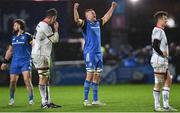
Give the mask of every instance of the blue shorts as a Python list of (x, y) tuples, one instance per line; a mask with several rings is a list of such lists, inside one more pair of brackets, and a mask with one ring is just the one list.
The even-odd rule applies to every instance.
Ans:
[(87, 53), (85, 54), (84, 55), (85, 63), (87, 72), (100, 72), (98, 73), (102, 72), (103, 68), (103, 58), (101, 53), (95, 53), (97, 54), (91, 53)]
[(28, 60), (12, 60), (10, 68), (10, 74), (15, 74), (16, 75), (20, 74), (25, 71), (31, 71), (31, 62), (28, 58)]

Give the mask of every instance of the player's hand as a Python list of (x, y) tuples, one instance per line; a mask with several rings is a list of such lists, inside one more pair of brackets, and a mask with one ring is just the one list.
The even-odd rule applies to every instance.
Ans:
[(59, 25), (60, 24), (56, 21), (53, 26), (54, 27), (54, 31), (57, 32), (58, 32)]
[(1, 68), (1, 70), (6, 70), (8, 68), (8, 64), (2, 63)]
[(113, 1), (111, 5), (112, 8), (116, 8), (117, 7), (117, 3)]
[(80, 4), (79, 3), (75, 3), (74, 5), (74, 9), (78, 9), (78, 8)]

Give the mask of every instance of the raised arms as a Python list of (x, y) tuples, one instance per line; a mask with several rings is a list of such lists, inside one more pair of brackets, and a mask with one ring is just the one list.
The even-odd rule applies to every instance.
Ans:
[(78, 10), (79, 5), (80, 4), (76, 3), (74, 5), (74, 19), (75, 23), (79, 26), (83, 26), (83, 22), (84, 22), (81, 18), (80, 20)]
[(106, 14), (102, 17), (103, 23), (102, 22), (103, 26), (106, 22), (108, 22), (112, 15), (114, 10), (117, 6), (117, 3), (116, 2), (112, 2), (111, 7)]

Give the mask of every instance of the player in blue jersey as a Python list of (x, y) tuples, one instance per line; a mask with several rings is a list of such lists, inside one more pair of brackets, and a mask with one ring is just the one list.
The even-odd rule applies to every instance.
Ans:
[(12, 59), (10, 67), (10, 100), (9, 105), (13, 105), (15, 101), (14, 100), (14, 95), (16, 87), (17, 82), (19, 77), (19, 74), (22, 74), (24, 79), (24, 82), (26, 86), (28, 92), (29, 100), (29, 104), (31, 105), (34, 103), (33, 98), (33, 88), (31, 80), (31, 55), (32, 45), (31, 47), (32, 39), (32, 35), (31, 35), (23, 30), (25, 30), (25, 22), (21, 19), (17, 19), (13, 21), (13, 32), (12, 41), (7, 50), (2, 64), (1, 67), (2, 70), (8, 69), (7, 68), (9, 62), (10, 62), (11, 57)]
[[(86, 68), (87, 73), (85, 82), (84, 83), (84, 106), (97, 105), (105, 105), (105, 104), (100, 102), (98, 98), (98, 86), (100, 79), (100, 73), (102, 72), (103, 64), (101, 48), (101, 28), (111, 17), (113, 12), (117, 5), (117, 3), (116, 2), (112, 2), (111, 7), (107, 13), (100, 19), (96, 19), (96, 14), (94, 10), (92, 9), (87, 9), (85, 12), (85, 20), (80, 19), (79, 16), (77, 9), (78, 9), (79, 5), (80, 4), (76, 3), (74, 5), (74, 19), (77, 25), (82, 28), (82, 33), (85, 40), (84, 51), (83, 51)], [(93, 94), (93, 100), (92, 104), (89, 102), (88, 97), (90, 86), (92, 86)]]

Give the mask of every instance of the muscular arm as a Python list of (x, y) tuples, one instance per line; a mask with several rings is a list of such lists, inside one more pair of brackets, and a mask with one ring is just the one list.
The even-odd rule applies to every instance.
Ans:
[(8, 48), (8, 50), (7, 50), (4, 58), (1, 65), (1, 70), (6, 70), (8, 68), (8, 64), (10, 59), (12, 56), (12, 47), (11, 44)]
[(111, 8), (110, 8), (106, 14), (102, 17), (103, 23), (102, 22), (103, 25), (108, 22), (112, 15), (115, 8), (116, 8), (117, 4), (116, 2), (112, 2)]
[(79, 26), (83, 26), (84, 22), (83, 20), (79, 18), (79, 14), (77, 8), (78, 10), (79, 5), (80, 4), (76, 3), (74, 5), (74, 19), (75, 23)]
[(12, 56), (12, 48), (11, 44), (8, 48), (7, 52), (6, 50), (5, 58), (6, 60), (10, 60), (10, 59)]

